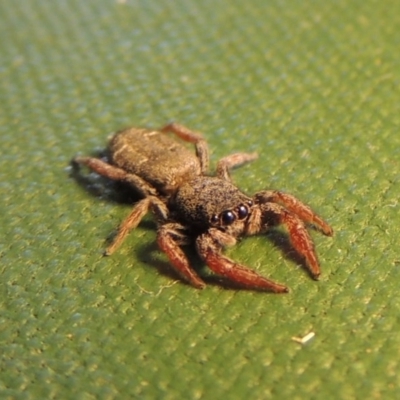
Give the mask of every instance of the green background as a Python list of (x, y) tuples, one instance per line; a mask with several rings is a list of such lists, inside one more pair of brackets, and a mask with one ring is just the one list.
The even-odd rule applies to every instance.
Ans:
[[(160, 398), (167, 399), (269, 398), (286, 399), (386, 399), (400, 396), (399, 370), (400, 340), (399, 168), (400, 144), (400, 2), (392, 0), (301, 1), (273, 0), (79, 1), (1, 1), (0, 6), (0, 117), (1, 263), (0, 304), (0, 398), (5, 399), (63, 398), (68, 399)], [(245, 239), (226, 254), (292, 289), (286, 296), (224, 288), (212, 282), (201, 292), (177, 280), (155, 243), (155, 227), (150, 215), (111, 258), (101, 257), (108, 238), (131, 208), (114, 186), (91, 174), (85, 179), (74, 179), (68, 166), (74, 154), (92, 154), (104, 147), (109, 133), (128, 125), (158, 127), (173, 119), (203, 133), (210, 143), (213, 167), (219, 158), (234, 151), (259, 152), (259, 160), (233, 173), (236, 184), (249, 194), (268, 187), (290, 192), (309, 204), (333, 226), (336, 235), (330, 239), (312, 231), (324, 273), (319, 283), (312, 280), (274, 234)], [(292, 336), (303, 336), (312, 330), (317, 336), (304, 346), (293, 341)], [(203, 275), (210, 272), (195, 260)]]

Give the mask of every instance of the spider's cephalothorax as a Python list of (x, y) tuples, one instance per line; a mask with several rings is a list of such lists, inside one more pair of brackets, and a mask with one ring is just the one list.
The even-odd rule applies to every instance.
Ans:
[[(232, 183), (229, 173), (230, 169), (256, 158), (257, 154), (237, 153), (223, 158), (217, 163), (216, 176), (208, 176), (208, 147), (201, 135), (173, 122), (159, 131), (131, 128), (118, 132), (111, 138), (109, 145), (109, 162), (90, 157), (76, 157), (73, 163), (85, 165), (99, 174), (114, 180), (127, 182), (143, 196), (120, 226), (117, 235), (105, 253), (109, 255), (119, 246), (130, 230), (136, 227), (144, 215), (150, 210), (154, 213), (158, 224), (157, 240), (160, 247), (167, 255), (172, 265), (181, 277), (197, 288), (203, 288), (206, 284), (191, 267), (181, 247), (194, 241), (198, 253), (211, 270), (240, 286), (257, 290), (267, 290), (279, 293), (288, 291), (287, 287), (276, 283), (233, 261), (222, 254), (223, 247), (234, 245), (238, 237), (265, 232), (276, 225), (282, 224), (286, 226), (294, 249), (303, 257), (312, 276), (317, 279), (320, 274), (320, 269), (314, 246), (305, 224), (313, 225), (328, 237), (333, 234), (331, 227), (307, 206), (291, 195), (271, 190), (261, 191), (250, 197), (244, 194)], [(165, 133), (172, 132), (184, 141), (195, 143), (196, 155)]]

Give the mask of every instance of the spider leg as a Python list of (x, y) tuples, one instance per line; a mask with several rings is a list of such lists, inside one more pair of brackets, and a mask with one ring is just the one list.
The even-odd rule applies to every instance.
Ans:
[(91, 157), (76, 157), (73, 161), (74, 163), (84, 165), (99, 174), (113, 180), (125, 181), (135, 188), (141, 194), (145, 197), (135, 205), (128, 217), (119, 226), (118, 231), (112, 242), (107, 248), (104, 253), (106, 255), (111, 255), (120, 245), (132, 229), (136, 228), (150, 207), (159, 222), (167, 220), (168, 215), (168, 211), (164, 202), (156, 197), (157, 191), (150, 185), (137, 175), (131, 174), (119, 168), (109, 164), (99, 159)]
[(209, 152), (207, 142), (203, 138), (200, 133), (193, 131), (182, 125), (172, 122), (160, 129), (163, 132), (171, 132), (175, 134), (180, 138), (185, 141), (196, 144), (195, 145), (197, 157), (199, 158), (201, 168), (201, 172), (204, 174), (208, 171), (209, 163)]
[(314, 225), (315, 227), (325, 235), (329, 236), (333, 236), (333, 229), (320, 217), (308, 206), (302, 202), (292, 195), (288, 194), (278, 191), (274, 191), (263, 191), (258, 193), (254, 196), (254, 200), (258, 203), (262, 204), (265, 203), (275, 203), (280, 204), (286, 208), (289, 211), (297, 215), (300, 219), (306, 223)]
[(218, 161), (216, 171), (218, 177), (227, 181), (231, 181), (229, 170), (233, 168), (254, 160), (258, 157), (257, 153), (234, 153), (223, 158)]
[(190, 266), (187, 258), (179, 246), (188, 242), (188, 238), (181, 232), (184, 228), (183, 226), (177, 223), (168, 223), (159, 227), (157, 234), (157, 241), (160, 248), (165, 252), (168, 257), (170, 262), (177, 273), (185, 280), (195, 287), (201, 289), (205, 287), (205, 283), (195, 272)]
[(159, 222), (167, 219), (168, 215), (168, 211), (166, 205), (162, 201), (157, 198), (153, 196), (149, 196), (135, 204), (135, 205), (130, 214), (126, 218), (120, 225), (118, 229), (117, 234), (114, 238), (112, 242), (105, 251), (104, 255), (111, 255), (120, 245), (132, 229), (136, 228), (142, 219), (147, 213), (150, 207)]
[(260, 226), (259, 231), (265, 231), (271, 227), (282, 224), (287, 228), (293, 247), (305, 260), (310, 273), (314, 279), (318, 279), (320, 272), (320, 265), (315, 250), (314, 244), (309, 234), (303, 221), (297, 215), (278, 204), (274, 203), (266, 203), (260, 205), (261, 212), (260, 215), (260, 222), (254, 224)]
[(227, 278), (231, 281), (249, 289), (271, 291), (277, 293), (285, 293), (289, 291), (287, 287), (274, 282), (239, 264), (221, 254), (222, 247), (212, 235), (212, 233), (206, 233), (199, 236), (196, 241), (196, 245), (198, 253), (212, 271), (219, 275)]
[(118, 229), (117, 235), (114, 238), (111, 244), (107, 248), (104, 253), (104, 255), (111, 255), (120, 245), (131, 230), (137, 227), (141, 220), (148, 211), (150, 203), (150, 199), (146, 198), (137, 203), (131, 212), (125, 220), (121, 224)]
[(123, 181), (128, 183), (135, 188), (138, 192), (144, 196), (153, 195), (157, 195), (156, 189), (154, 188), (141, 178), (135, 174), (131, 174), (122, 169), (112, 165), (98, 158), (90, 157), (79, 156), (74, 158), (72, 162), (79, 165), (84, 165), (93, 171), (107, 178), (118, 181)]

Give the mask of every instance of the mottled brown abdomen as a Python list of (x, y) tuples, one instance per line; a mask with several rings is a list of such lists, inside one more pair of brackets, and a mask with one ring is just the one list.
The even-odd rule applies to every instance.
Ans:
[(109, 144), (111, 163), (128, 172), (139, 176), (154, 186), (156, 189), (165, 194), (173, 192), (182, 182), (198, 175), (201, 173), (199, 161), (195, 154), (165, 133), (157, 131), (137, 128), (129, 128), (115, 134)]

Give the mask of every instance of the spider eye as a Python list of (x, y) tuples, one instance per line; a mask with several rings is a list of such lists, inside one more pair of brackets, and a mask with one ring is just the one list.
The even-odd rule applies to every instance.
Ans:
[(218, 215), (214, 214), (211, 218), (211, 223), (215, 224), (216, 223), (219, 221)]
[(243, 205), (240, 205), (238, 208), (238, 215), (239, 219), (243, 219), (247, 217), (249, 212), (247, 207)]
[(228, 210), (221, 213), (221, 220), (224, 225), (228, 225), (232, 224), (235, 220), (235, 216), (233, 212), (229, 210)]

